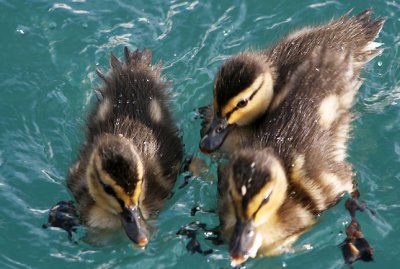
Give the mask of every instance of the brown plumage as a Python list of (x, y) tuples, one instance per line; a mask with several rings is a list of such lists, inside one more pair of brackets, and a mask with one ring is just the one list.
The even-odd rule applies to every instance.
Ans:
[(324, 44), (314, 49), (290, 76), (285, 86), (288, 93), (281, 105), (264, 116), (265, 125), (259, 126), (244, 146), (233, 154), (228, 165), (219, 169), (219, 195), (218, 206), (222, 232), (228, 242), (233, 265), (237, 264), (257, 255), (275, 255), (291, 250), (292, 243), (315, 223), (316, 216), (336, 203), (345, 192), (353, 192), (355, 188), (353, 184), (351, 166), (345, 160), (351, 120), (352, 116), (350, 110), (354, 97), (363, 82), (359, 77), (359, 71), (354, 62), (358, 60), (351, 50), (343, 51)]
[[(352, 68), (354, 73), (358, 74), (363, 66), (373, 58), (381, 53), (380, 44), (373, 41), (377, 36), (383, 25), (384, 19), (371, 19), (371, 10), (369, 9), (352, 17), (347, 13), (340, 18), (318, 27), (305, 27), (293, 32), (274, 45), (262, 51), (246, 51), (233, 56), (225, 61), (217, 73), (214, 83), (214, 103), (204, 113), (204, 120), (202, 124), (200, 148), (203, 152), (208, 153), (217, 150), (222, 146), (222, 150), (226, 152), (232, 152), (242, 146), (260, 126), (268, 125), (266, 115), (274, 112), (284, 105), (288, 90), (287, 84), (293, 73), (307, 58), (314, 49), (322, 44), (329, 49), (334, 49), (352, 53)], [(290, 89), (296, 91), (295, 87)]]
[(86, 140), (82, 147), (77, 161), (70, 169), (67, 184), (77, 202), (82, 222), (90, 228), (109, 230), (118, 228), (122, 225), (130, 239), (141, 246), (146, 245), (148, 241), (147, 220), (161, 209), (164, 201), (170, 194), (176, 180), (182, 157), (182, 146), (174, 123), (167, 105), (168, 99), (167, 83), (160, 77), (161, 64), (151, 65), (152, 55), (150, 49), (138, 50), (131, 52), (125, 47), (125, 62), (120, 62), (115, 56), (111, 54), (111, 68), (105, 76), (100, 71), (96, 71), (104, 83), (102, 87), (97, 90), (100, 100), (89, 115), (86, 125)]

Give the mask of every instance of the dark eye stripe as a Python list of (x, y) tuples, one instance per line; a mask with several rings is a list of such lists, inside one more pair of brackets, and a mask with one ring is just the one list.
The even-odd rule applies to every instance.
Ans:
[(272, 193), (272, 191), (271, 191), (268, 196), (264, 198), (257, 210), (253, 213), (253, 218), (255, 217), (258, 212), (263, 206), (269, 202), (270, 197)]
[(111, 196), (112, 196), (117, 200), (121, 207), (122, 208), (126, 207), (125, 206), (123, 201), (117, 197), (117, 195), (113, 188), (109, 185), (105, 184), (100, 178), (100, 176), (99, 172), (95, 169), (96, 176), (98, 180), (98, 181), (102, 187), (105, 192)]
[[(251, 101), (256, 94), (261, 88), (264, 84), (264, 80), (259, 87), (252, 93), (248, 99), (245, 100), (250, 101)], [(227, 120), (228, 120), (232, 113), (242, 107), (240, 107), (236, 105), (232, 110), (227, 113), (226, 114), (225, 116)]]
[(102, 186), (104, 191), (108, 194), (114, 197), (116, 197), (116, 194), (114, 190), (111, 186), (104, 183), (100, 180), (99, 181)]

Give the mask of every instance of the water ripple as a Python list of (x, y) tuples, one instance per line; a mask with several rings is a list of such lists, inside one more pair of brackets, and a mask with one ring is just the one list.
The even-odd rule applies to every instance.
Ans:
[(69, 10), (73, 13), (78, 14), (89, 14), (90, 12), (85, 10), (81, 10), (75, 9), (69, 5), (68, 4), (60, 3), (56, 3), (54, 4), (53, 4), (52, 8), (49, 9), (49, 11), (54, 11), (58, 9), (62, 9)]
[[(77, 156), (82, 139), (85, 115), (95, 101), (92, 90), (99, 81), (95, 75), (95, 68), (108, 69), (110, 51), (123, 58), (122, 46), (137, 48), (149, 47), (153, 49), (154, 61), (164, 59), (163, 73), (166, 79), (173, 81), (171, 92), (172, 106), (178, 123), (181, 127), (186, 150), (211, 162), (198, 152), (199, 130), (200, 126), (195, 108), (212, 101), (212, 83), (217, 69), (227, 57), (244, 49), (260, 47), (277, 39), (291, 29), (310, 23), (315, 23), (342, 14), (353, 7), (358, 11), (367, 8), (365, 3), (325, 0), (306, 0), (301, 2), (279, 1), (198, 1), (173, 0), (165, 1), (126, 0), (104, 1), (71, 0), (67, 1), (14, 1), (0, 0), (4, 13), (0, 34), (4, 40), (0, 68), (1, 103), (0, 138), (0, 191), (1, 212), (0, 268), (7, 268), (122, 268), (224, 268), (230, 265), (226, 245), (214, 247), (200, 233), (199, 238), (203, 248), (214, 248), (213, 254), (207, 257), (186, 251), (187, 238), (175, 236), (179, 227), (194, 220), (205, 221), (211, 228), (219, 224), (216, 214), (200, 214), (195, 217), (190, 216), (191, 207), (198, 205), (214, 209), (216, 202), (216, 164), (212, 164), (206, 175), (192, 179), (184, 189), (175, 188), (173, 196), (151, 225), (154, 230), (152, 240), (146, 250), (133, 249), (129, 242), (123, 240), (103, 247), (88, 245), (85, 229), (81, 229), (76, 237), (77, 245), (69, 242), (64, 231), (57, 229), (42, 230), (41, 225), (47, 218), (48, 208), (59, 200), (70, 199), (64, 180), (69, 166)], [(354, 109), (359, 116), (354, 122), (354, 138), (349, 157), (355, 168), (363, 199), (378, 213), (376, 217), (364, 213), (359, 216), (366, 235), (373, 242), (377, 257), (372, 267), (386, 267), (382, 260), (386, 259), (389, 266), (399, 261), (399, 252), (394, 246), (399, 245), (398, 223), (399, 205), (397, 192), (400, 182), (400, 144), (398, 137), (400, 120), (399, 103), (400, 95), (399, 62), (400, 35), (399, 2), (390, 0), (377, 4), (369, 3), (374, 9), (374, 15), (387, 16), (388, 20), (379, 38), (386, 46), (384, 53), (369, 64), (363, 73), (365, 80)], [(247, 264), (247, 268), (342, 268), (343, 264), (338, 244), (344, 240), (343, 224), (350, 220), (341, 203), (321, 216), (317, 226), (300, 238), (298, 245), (311, 244), (314, 249), (277, 257), (252, 260)], [(177, 182), (177, 187), (184, 181), (181, 175)]]

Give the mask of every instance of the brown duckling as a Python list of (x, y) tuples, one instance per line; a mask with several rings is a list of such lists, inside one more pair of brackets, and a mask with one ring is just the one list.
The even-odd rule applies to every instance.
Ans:
[(351, 165), (345, 159), (352, 115), (350, 110), (354, 97), (363, 82), (359, 78), (359, 72), (354, 62), (359, 60), (352, 52), (333, 49), (328, 46), (317, 47), (291, 75), (286, 84), (287, 95), (284, 102), (276, 109), (265, 115), (264, 121), (268, 123), (262, 130), (258, 130), (245, 147), (236, 151), (226, 166), (220, 167), (218, 181), (219, 190), (218, 209), (220, 220), (220, 229), (225, 239), (229, 244), (229, 250), (233, 265), (240, 264), (250, 257), (275, 255), (291, 251), (291, 246), (297, 238), (311, 227), (319, 214), (335, 204), (346, 192), (351, 193), (355, 190)]
[(149, 240), (149, 233), (146, 221), (161, 209), (164, 201), (170, 195), (178, 173), (182, 156), (182, 145), (178, 136), (178, 131), (172, 119), (171, 114), (167, 106), (168, 97), (167, 84), (160, 76), (161, 64), (151, 65), (152, 54), (149, 49), (131, 52), (125, 47), (125, 60), (122, 64), (115, 56), (111, 54), (111, 68), (105, 76), (98, 70), (98, 74), (104, 82), (102, 87), (98, 91), (100, 99), (87, 119), (86, 140), (82, 147), (77, 161), (70, 169), (67, 184), (77, 203), (81, 221), (91, 229), (102, 230), (113, 230), (122, 226), (129, 238), (139, 246), (145, 246)]
[(277, 110), (287, 113), (280, 109), (289, 94), (287, 84), (293, 73), (307, 58), (313, 50), (321, 44), (325, 44), (330, 48), (335, 48), (345, 51), (352, 51), (353, 58), (352, 67), (355, 73), (359, 73), (362, 67), (369, 61), (381, 53), (382, 49), (377, 48), (382, 44), (373, 41), (379, 33), (384, 23), (384, 19), (371, 19), (371, 10), (369, 9), (352, 17), (347, 13), (343, 16), (324, 25), (315, 27), (305, 27), (293, 32), (271, 47), (260, 51), (246, 51), (233, 56), (225, 61), (217, 73), (214, 83), (214, 98), (213, 105), (208, 107), (204, 113), (203, 127), (201, 133), (200, 149), (205, 153), (211, 153), (222, 147), (222, 151), (230, 153), (239, 148), (251, 137), (259, 127), (268, 124), (267, 115)]

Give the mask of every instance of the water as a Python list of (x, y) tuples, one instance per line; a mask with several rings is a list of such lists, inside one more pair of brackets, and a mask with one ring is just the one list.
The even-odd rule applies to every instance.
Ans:
[[(334, 16), (339, 16), (351, 8), (357, 12), (373, 6), (374, 14), (389, 17), (378, 40), (385, 43), (385, 52), (368, 65), (363, 74), (366, 79), (353, 108), (357, 116), (353, 124), (354, 129), (349, 151), (349, 160), (353, 163), (362, 196), (378, 215), (362, 214), (359, 219), (366, 236), (375, 249), (375, 263), (357, 263), (354, 268), (395, 268), (400, 261), (400, 206), (398, 191), (400, 184), (400, 99), (399, 67), (400, 25), (400, 1), (331, 1), (321, 2), (310, 0), (294, 1), (127, 1), (95, 1), (75, 0), (60, 2), (48, 0), (26, 1), (0, 0), (0, 201), (0, 268), (140, 268), (212, 268), (229, 267), (226, 246), (220, 246), (209, 256), (188, 253), (185, 248), (188, 239), (174, 235), (181, 225), (198, 219), (213, 227), (219, 222), (214, 214), (200, 214), (195, 217), (190, 217), (190, 209), (197, 204), (212, 209), (216, 202), (215, 166), (206, 176), (194, 179), (182, 190), (175, 188), (175, 195), (167, 203), (154, 226), (153, 239), (146, 250), (133, 249), (127, 240), (103, 247), (94, 247), (83, 242), (84, 229), (73, 237), (80, 243), (74, 244), (68, 241), (65, 232), (57, 229), (43, 230), (40, 226), (47, 221), (48, 208), (59, 200), (71, 198), (64, 183), (68, 168), (75, 159), (83, 136), (82, 129), (86, 114), (95, 99), (92, 89), (101, 82), (95, 75), (95, 67), (106, 70), (110, 51), (121, 57), (123, 46), (153, 48), (154, 59), (164, 59), (164, 76), (173, 82), (172, 109), (183, 134), (186, 151), (211, 161), (198, 152), (200, 122), (195, 120), (194, 108), (204, 105), (211, 101), (212, 80), (217, 68), (227, 56), (249, 47), (261, 48), (291, 30), (305, 24), (322, 22)], [(299, 240), (297, 246), (310, 243), (311, 249), (302, 252), (249, 261), (247, 268), (344, 268), (338, 244), (344, 240), (343, 231), (349, 219), (342, 202), (321, 216), (319, 223)], [(203, 249), (213, 248), (211, 244), (201, 238)], [(180, 176), (177, 186), (184, 181)]]

